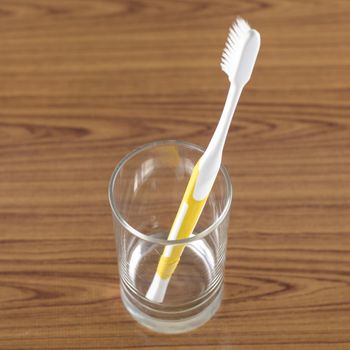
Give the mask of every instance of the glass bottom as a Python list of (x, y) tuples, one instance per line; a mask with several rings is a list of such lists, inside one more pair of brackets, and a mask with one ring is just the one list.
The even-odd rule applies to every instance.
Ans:
[(155, 332), (166, 334), (172, 334), (188, 332), (201, 326), (211, 319), (220, 307), (223, 293), (223, 284), (219, 290), (216, 296), (207, 307), (194, 316), (188, 318), (177, 320), (165, 320), (152, 317), (143, 312), (135, 306), (135, 304), (131, 302), (125, 291), (121, 287), (121, 298), (125, 307), (132, 317), (141, 325)]
[[(218, 309), (221, 303), (223, 287), (223, 275), (216, 273), (219, 261), (214, 257), (217, 253), (216, 242), (209, 238), (205, 240), (199, 240), (188, 244), (185, 248), (178, 266), (170, 281), (163, 303), (156, 303), (144, 298), (155, 273), (161, 252), (159, 246), (135, 239), (127, 250), (129, 254), (126, 260), (130, 262), (126, 264), (120, 263), (120, 276), (121, 298), (126, 308), (136, 321), (148, 328), (161, 333), (180, 333), (189, 331), (200, 326), (209, 320)], [(219, 254), (223, 258), (225, 254)]]

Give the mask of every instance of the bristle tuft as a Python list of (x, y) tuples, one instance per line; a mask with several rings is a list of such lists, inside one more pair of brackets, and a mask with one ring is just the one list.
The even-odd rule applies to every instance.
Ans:
[(221, 66), (223, 71), (230, 77), (233, 72), (235, 68), (235, 63), (238, 58), (240, 50), (242, 50), (245, 40), (251, 29), (250, 25), (245, 20), (240, 17), (237, 17), (236, 21), (231, 25), (225, 47), (223, 51), (221, 62)]

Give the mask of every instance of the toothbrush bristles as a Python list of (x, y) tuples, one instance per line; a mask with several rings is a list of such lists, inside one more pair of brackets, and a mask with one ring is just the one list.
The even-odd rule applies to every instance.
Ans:
[(231, 76), (235, 69), (235, 64), (243, 47), (245, 40), (251, 29), (247, 21), (240, 17), (237, 17), (236, 21), (232, 25), (229, 30), (228, 38), (227, 39), (225, 48), (224, 48), (221, 60), (221, 67), (224, 72), (229, 76)]

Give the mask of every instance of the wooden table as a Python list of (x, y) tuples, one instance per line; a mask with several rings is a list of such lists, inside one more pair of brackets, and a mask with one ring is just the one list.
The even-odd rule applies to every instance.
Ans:
[[(162, 1), (7, 0), (0, 4), (0, 349), (92, 349), (180, 349), (288, 350), (301, 349), (350, 349), (350, 118), (349, 114), (350, 6), (349, 1), (295, 1), (291, 0), (243, 1)], [(225, 150), (224, 163), (230, 171), (235, 191), (231, 219), (224, 302), (215, 318), (197, 331), (179, 336), (161, 336), (146, 330), (136, 324), (121, 305), (110, 211), (107, 199), (107, 183), (114, 166), (125, 153), (144, 143), (160, 139), (183, 139), (205, 146), (219, 118), (228, 86), (226, 77), (218, 67), (229, 24), (239, 13), (262, 33), (262, 46), (252, 80), (243, 93)]]

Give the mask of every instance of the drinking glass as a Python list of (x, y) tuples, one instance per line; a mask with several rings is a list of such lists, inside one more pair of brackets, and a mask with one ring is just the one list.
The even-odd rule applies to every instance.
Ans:
[[(212, 190), (194, 231), (189, 238), (180, 240), (166, 240), (184, 193), (193, 168), (203, 153), (203, 149), (196, 145), (180, 141), (157, 141), (140, 147), (125, 156), (116, 167), (111, 177), (108, 191), (114, 226), (118, 260), (120, 283), (121, 299), (125, 307), (135, 320), (144, 326), (161, 333), (179, 333), (188, 331), (198, 327), (210, 319), (220, 307), (223, 291), (223, 282), (230, 208), (232, 199), (232, 188), (229, 175), (225, 167), (221, 167)], [(159, 303), (148, 300), (146, 294), (151, 283), (160, 258), (165, 246), (185, 245), (180, 261), (171, 279), (163, 302)]]

